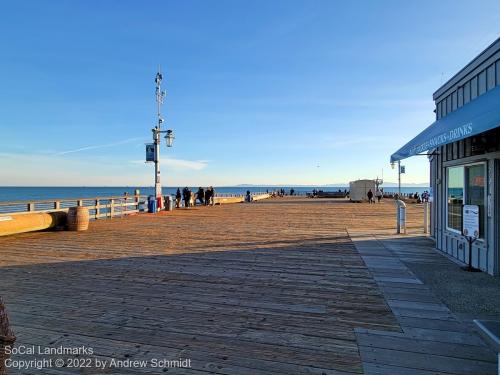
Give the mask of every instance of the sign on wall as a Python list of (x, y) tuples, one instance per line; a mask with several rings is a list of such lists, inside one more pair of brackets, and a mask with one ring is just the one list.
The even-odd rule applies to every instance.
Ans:
[(474, 238), (479, 238), (479, 205), (463, 205), (463, 219), (462, 234), (467, 237)]
[(155, 146), (152, 142), (151, 144), (146, 144), (146, 162), (154, 162), (155, 160)]

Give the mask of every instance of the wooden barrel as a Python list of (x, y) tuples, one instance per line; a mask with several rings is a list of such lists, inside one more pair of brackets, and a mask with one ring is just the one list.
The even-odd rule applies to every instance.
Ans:
[(73, 207), (69, 208), (67, 218), (67, 224), (68, 230), (73, 231), (84, 231), (88, 229), (89, 223), (89, 212), (87, 208), (78, 206), (80, 207)]

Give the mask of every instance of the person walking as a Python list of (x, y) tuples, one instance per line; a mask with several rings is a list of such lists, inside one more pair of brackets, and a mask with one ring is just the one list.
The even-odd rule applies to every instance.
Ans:
[(369, 204), (373, 203), (373, 193), (371, 189), (369, 189), (369, 191), (367, 193), (368, 200)]
[(379, 189), (377, 189), (375, 195), (377, 199), (378, 203), (380, 203), (383, 195), (382, 191)]

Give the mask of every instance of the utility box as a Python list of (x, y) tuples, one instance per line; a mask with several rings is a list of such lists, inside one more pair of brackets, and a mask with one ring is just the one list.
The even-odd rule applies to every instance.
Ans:
[(174, 209), (174, 198), (172, 196), (168, 195), (166, 196), (165, 197), (165, 209), (168, 211), (173, 211)]
[(350, 188), (349, 191), (349, 197), (352, 202), (362, 202), (368, 200), (367, 194), (370, 188), (375, 198), (375, 193), (377, 188), (375, 180), (365, 179), (353, 181), (349, 183)]

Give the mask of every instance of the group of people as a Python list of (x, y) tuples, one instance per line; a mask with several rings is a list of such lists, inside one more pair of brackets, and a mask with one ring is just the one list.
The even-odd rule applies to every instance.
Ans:
[(424, 191), (420, 196), (417, 191), (412, 197), (410, 193), (410, 198), (416, 199), (417, 203), (422, 203), (429, 202), (430, 195), (428, 191)]
[(379, 204), (383, 196), (383, 191), (379, 189), (378, 188), (374, 194), (370, 188), (367, 193), (368, 203), (373, 204), (371, 203), (375, 204), (375, 197), (377, 200)]
[[(285, 189), (284, 188), (280, 188), (280, 189), (273, 191), (270, 193), (272, 197), (283, 197), (288, 194)], [(295, 191), (292, 187), (289, 192), (288, 195), (292, 196), (295, 195)], [(269, 193), (269, 190), (266, 190), (267, 193)]]
[(214, 188), (211, 186), (205, 189), (200, 186), (198, 190), (195, 194), (189, 187), (182, 188), (182, 193), (179, 187), (177, 190), (176, 195), (176, 208), (180, 208), (183, 201), (184, 203), (184, 207), (187, 208), (195, 206), (197, 201), (202, 205), (214, 205), (215, 192)]

